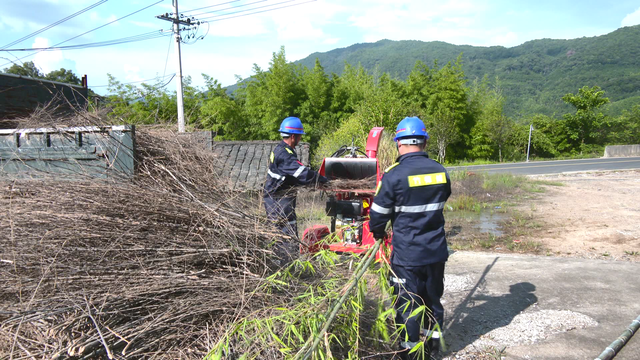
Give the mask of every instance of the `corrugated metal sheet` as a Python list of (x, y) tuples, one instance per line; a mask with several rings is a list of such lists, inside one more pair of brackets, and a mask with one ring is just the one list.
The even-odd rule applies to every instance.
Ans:
[[(267, 171), (269, 155), (280, 141), (213, 141), (212, 151), (219, 158), (221, 170), (219, 175), (223, 178), (228, 177), (229, 182), (229, 186), (232, 190), (243, 191), (251, 190), (258, 191), (262, 189)], [(307, 166), (309, 165), (309, 143), (300, 143), (296, 148), (296, 152), (300, 161)]]

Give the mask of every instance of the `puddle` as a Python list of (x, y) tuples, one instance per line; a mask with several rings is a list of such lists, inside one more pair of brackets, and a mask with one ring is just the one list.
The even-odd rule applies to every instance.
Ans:
[(492, 234), (499, 237), (504, 235), (504, 232), (500, 228), (500, 222), (504, 219), (504, 215), (499, 213), (491, 213), (483, 212), (478, 216), (479, 223), (478, 227), (480, 232)]
[[(446, 213), (446, 217), (457, 219), (463, 219), (469, 222), (481, 233), (488, 233), (498, 237), (503, 236), (504, 232), (501, 228), (500, 223), (505, 220), (507, 215), (503, 213), (493, 212), (487, 210), (480, 213), (469, 211), (459, 211), (451, 213)], [(462, 230), (462, 226), (454, 226), (447, 235), (451, 237), (458, 235)]]

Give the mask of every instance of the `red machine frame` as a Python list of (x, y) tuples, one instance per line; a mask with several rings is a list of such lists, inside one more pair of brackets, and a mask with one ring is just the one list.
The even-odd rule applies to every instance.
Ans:
[[(340, 253), (364, 253), (375, 243), (375, 239), (369, 228), (369, 212), (375, 193), (383, 174), (381, 170), (377, 158), (379, 145), (384, 127), (373, 127), (369, 133), (365, 149), (366, 158), (357, 157), (353, 158), (325, 158), (319, 170), (320, 175), (326, 176), (326, 170), (325, 165), (328, 160), (337, 161), (352, 166), (367, 159), (375, 159), (376, 175), (375, 187), (371, 189), (333, 189), (335, 199), (339, 201), (353, 201), (361, 203), (362, 211), (358, 227), (362, 226), (360, 233), (359, 228), (355, 241), (345, 241), (349, 225), (342, 225), (340, 229), (336, 229), (335, 235), (339, 242), (327, 242), (321, 241), (331, 233), (328, 226), (318, 224), (304, 230), (302, 241), (307, 247), (301, 247), (301, 252), (317, 252), (321, 248)], [(377, 260), (388, 261), (386, 254), (386, 248), (391, 246), (389, 236), (385, 240), (386, 246), (382, 246), (376, 255)], [(336, 223), (336, 218), (332, 216), (332, 224)]]

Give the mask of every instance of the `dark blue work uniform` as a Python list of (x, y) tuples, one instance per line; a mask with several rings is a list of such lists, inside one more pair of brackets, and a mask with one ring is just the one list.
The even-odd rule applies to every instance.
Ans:
[(451, 193), (451, 184), (448, 174), (442, 165), (428, 157), (425, 152), (412, 152), (400, 156), (395, 164), (386, 171), (379, 185), (370, 211), (370, 229), (378, 239), (384, 235), (386, 223), (391, 219), (393, 228), (391, 266), (393, 273), (391, 279), (397, 299), (396, 304), (396, 324), (406, 324), (406, 332), (402, 336), (407, 335), (409, 343), (419, 342), (421, 329), (432, 330), (435, 326), (426, 313), (423, 319), (409, 317), (413, 310), (424, 304), (430, 309), (438, 324), (442, 330), (444, 310), (440, 301), (444, 288), (444, 266), (448, 257), (448, 253), (444, 227), (445, 223), (443, 212), (444, 206)]
[(296, 203), (296, 193), (294, 187), (298, 185), (304, 185), (317, 181), (321, 183), (327, 182), (327, 179), (316, 172), (303, 165), (298, 159), (295, 150), (283, 141), (281, 141), (270, 154), (269, 161), (268, 171), (263, 193), (265, 206), (268, 219), (273, 221), (285, 234), (297, 239), (297, 219), (295, 211)]

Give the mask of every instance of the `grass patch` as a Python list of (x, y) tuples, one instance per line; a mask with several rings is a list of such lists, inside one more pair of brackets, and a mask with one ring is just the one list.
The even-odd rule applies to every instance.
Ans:
[[(563, 184), (539, 180), (534, 180), (527, 177), (508, 174), (492, 174), (482, 173), (476, 174), (464, 171), (456, 171), (451, 173), (453, 195), (448, 201), (446, 207), (447, 232), (449, 244), (452, 250), (507, 251), (522, 253), (539, 253), (543, 251), (542, 242), (531, 240), (544, 226), (531, 215), (515, 210), (515, 206), (519, 205), (535, 196), (530, 194), (544, 193), (546, 185), (559, 186)], [(494, 232), (484, 230), (481, 224), (488, 221), (499, 222)]]
[(482, 186), (484, 190), (502, 190), (515, 189), (519, 187), (523, 184), (528, 183), (528, 179), (523, 176), (516, 176), (509, 174), (497, 173), (499, 174), (484, 174), (484, 182)]
[(446, 205), (445, 210), (452, 211), (470, 211), (479, 212), (485, 206), (472, 196), (467, 195), (463, 194), (464, 195), (457, 196), (448, 201)]

